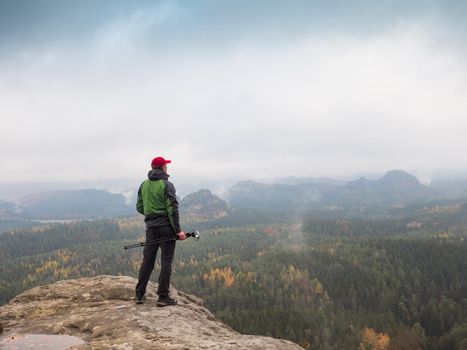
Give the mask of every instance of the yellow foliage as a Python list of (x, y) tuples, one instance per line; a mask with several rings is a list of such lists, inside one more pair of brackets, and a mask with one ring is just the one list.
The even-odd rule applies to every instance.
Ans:
[(59, 250), (57, 254), (57, 256), (59, 259), (61, 261), (66, 264), (67, 263), (69, 262), (72, 257), (72, 253), (66, 249), (62, 250)]
[(35, 269), (35, 273), (38, 274), (46, 274), (49, 272), (51, 272), (57, 270), (59, 267), (58, 262), (53, 260), (48, 260), (40, 267)]
[(207, 273), (203, 274), (203, 279), (206, 281), (218, 281), (223, 280), (224, 286), (228, 288), (232, 286), (235, 281), (235, 277), (233, 275), (230, 267), (225, 267), (227, 268), (219, 269), (220, 268), (213, 269)]
[[(29, 285), (41, 279), (40, 275), (41, 276), (53, 276), (54, 280), (66, 279), (72, 276), (76, 277), (80, 275), (78, 267), (69, 268), (61, 266), (59, 261), (49, 259), (40, 266), (35, 269), (33, 273), (28, 274), (28, 275), (23, 281), (23, 285)], [(59, 252), (57, 255), (60, 261), (67, 261), (72, 257), (69, 255), (67, 255), (65, 250), (65, 252)]]
[(246, 282), (249, 283), (255, 283), (256, 281), (256, 275), (254, 272), (248, 271), (246, 272), (240, 272), (236, 274), (235, 279), (239, 281), (241, 280)]
[(304, 276), (304, 271), (302, 271), (296, 268), (292, 265), (288, 265), (287, 269), (282, 269), (281, 276), (285, 283), (290, 283), (296, 280), (305, 278), (308, 276)]
[(22, 282), (23, 286), (30, 286), (34, 284), (37, 281), (37, 277), (34, 275), (32, 274), (30, 272)]
[(190, 258), (189, 264), (190, 266), (194, 266), (194, 267), (198, 266), (198, 262), (196, 258), (192, 255)]
[(135, 217), (121, 219), (117, 221), (117, 223), (119, 227), (122, 231), (136, 229), (134, 228), (139, 229), (144, 232), (145, 230), (145, 225), (143, 221), (139, 216), (135, 216)]
[(287, 268), (282, 270), (281, 275), (282, 280), (287, 283), (292, 283), (301, 280), (308, 280), (308, 275), (307, 271), (301, 270), (297, 268), (296, 269), (293, 265), (289, 265)]
[(388, 348), (390, 342), (390, 338), (388, 334), (384, 333), (379, 333), (368, 327), (364, 327), (360, 335), (360, 350), (384, 350)]
[(131, 263), (132, 271), (137, 272), (139, 271), (142, 261), (142, 258), (138, 258), (131, 260)]
[(289, 285), (294, 285), (298, 288), (303, 291), (310, 291), (314, 294), (324, 297), (327, 295), (325, 289), (319, 280), (315, 278), (312, 279), (310, 278), (307, 270), (301, 270), (297, 268), (290, 264), (287, 268), (281, 271), (281, 277), (284, 282)]
[(322, 296), (326, 295), (325, 294), (325, 290), (320, 281), (316, 279), (313, 279), (314, 288), (313, 289), (315, 294)]

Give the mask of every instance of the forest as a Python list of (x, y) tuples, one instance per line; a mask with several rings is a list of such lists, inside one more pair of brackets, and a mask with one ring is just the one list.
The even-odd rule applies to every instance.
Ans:
[[(405, 217), (370, 218), (329, 217), (307, 214), (300, 218), (274, 215), (268, 211), (253, 213), (247, 211), (232, 213), (228, 217), (207, 222), (183, 222), (185, 230), (196, 228), (201, 229), (202, 239), (177, 243), (172, 282), (176, 288), (201, 297), (214, 314), (239, 332), (289, 339), (309, 349), (467, 349), (467, 212), (467, 205), (461, 203), (456, 206), (427, 208)], [(107, 274), (136, 276), (142, 256), (140, 248), (125, 252), (122, 246), (144, 237), (144, 228), (140, 216), (110, 220), (101, 220), (8, 230), (0, 234), (0, 305), (5, 303), (19, 293), (32, 287), (64, 279)], [(157, 280), (157, 268), (151, 279)]]

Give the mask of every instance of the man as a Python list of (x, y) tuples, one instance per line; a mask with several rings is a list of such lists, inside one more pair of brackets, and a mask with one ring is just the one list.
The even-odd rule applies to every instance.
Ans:
[(186, 239), (186, 235), (180, 228), (178, 206), (174, 185), (168, 181), (167, 166), (172, 161), (166, 160), (162, 157), (155, 157), (151, 163), (151, 169), (148, 174), (148, 179), (143, 182), (138, 191), (138, 195), (136, 207), (137, 211), (145, 216), (146, 232), (146, 241), (152, 241), (157, 239), (174, 238), (172, 240), (152, 245), (145, 245), (143, 252), (143, 260), (139, 272), (138, 283), (135, 290), (136, 294), (136, 304), (142, 304), (145, 299), (146, 288), (153, 270), (157, 254), (157, 250), (161, 247), (161, 270), (159, 276), (157, 292), (158, 296), (157, 306), (177, 305), (177, 301), (173, 299), (169, 296), (169, 289), (171, 273), (175, 247), (176, 239), (182, 240)]

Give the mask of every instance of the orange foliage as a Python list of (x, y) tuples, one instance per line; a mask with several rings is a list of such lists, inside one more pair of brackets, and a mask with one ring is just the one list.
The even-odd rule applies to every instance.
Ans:
[(228, 288), (232, 286), (235, 281), (235, 277), (233, 275), (230, 267), (225, 267), (227, 268), (220, 269), (218, 268), (214, 269), (203, 275), (203, 279), (206, 281), (216, 281), (223, 280), (224, 286)]
[(385, 333), (376, 333), (372, 328), (364, 327), (360, 335), (360, 350), (383, 350), (388, 349), (390, 341), (389, 335)]

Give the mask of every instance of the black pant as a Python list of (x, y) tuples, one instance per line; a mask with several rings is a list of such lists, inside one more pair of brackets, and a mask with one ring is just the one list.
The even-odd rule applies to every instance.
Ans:
[[(138, 283), (135, 290), (137, 296), (142, 296), (145, 294), (147, 285), (154, 267), (158, 248), (161, 247), (161, 270), (159, 276), (159, 283), (157, 293), (159, 296), (164, 297), (169, 295), (169, 289), (172, 266), (176, 241), (171, 241), (165, 242), (158, 244), (144, 246), (143, 255), (143, 260), (139, 272)], [(171, 226), (165, 226), (161, 227), (151, 227), (146, 229), (146, 241), (150, 241), (158, 239), (171, 238), (175, 238), (173, 230)]]

